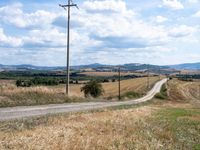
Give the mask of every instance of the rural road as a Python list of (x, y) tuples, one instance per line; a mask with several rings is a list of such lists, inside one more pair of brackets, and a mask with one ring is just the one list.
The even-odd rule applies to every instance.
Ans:
[(92, 110), (102, 108), (117, 106), (125, 105), (129, 105), (136, 104), (148, 101), (152, 99), (160, 90), (163, 84), (167, 82), (167, 79), (163, 79), (155, 84), (153, 88), (147, 93), (147, 95), (141, 98), (134, 100), (119, 102), (95, 102), (81, 103), (55, 104), (51, 105), (31, 106), (26, 106), (14, 107), (4, 108), (0, 108), (0, 121), (4, 121), (8, 120), (25, 118), (29, 117), (46, 115), (49, 114), (61, 113), (74, 112), (89, 110)]

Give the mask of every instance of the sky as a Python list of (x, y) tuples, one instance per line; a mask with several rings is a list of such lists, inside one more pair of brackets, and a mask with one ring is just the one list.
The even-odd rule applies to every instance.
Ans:
[[(74, 3), (78, 4), (79, 9), (71, 8), (70, 55), (70, 65), (76, 65), (97, 63), (106, 64), (148, 63), (160, 65), (200, 62), (200, 0), (109, 0), (74, 0)], [(58, 6), (58, 4), (66, 4), (68, 0), (0, 0), (0, 64), (12, 65), (15, 64), (29, 64), (41, 66), (64, 66), (66, 63), (66, 26), (67, 12)]]

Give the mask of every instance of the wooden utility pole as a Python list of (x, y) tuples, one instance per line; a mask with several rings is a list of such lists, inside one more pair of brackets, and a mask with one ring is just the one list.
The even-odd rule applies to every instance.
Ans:
[(68, 4), (66, 5), (58, 5), (61, 7), (65, 9), (65, 11), (66, 9), (68, 13), (67, 16), (68, 16), (67, 21), (68, 19), (67, 24), (67, 57), (66, 72), (66, 95), (69, 96), (69, 88), (70, 72), (70, 64), (69, 66), (70, 60), (69, 56), (70, 54), (70, 8), (75, 6), (76, 7), (78, 8), (77, 4), (73, 4), (72, 0), (68, 0)]
[(159, 80), (161, 80), (161, 69), (159, 65)]
[(150, 67), (148, 63), (147, 68), (148, 73), (147, 82), (147, 90), (151, 89), (150, 88), (150, 74), (149, 69)]
[(200, 84), (199, 86), (199, 101), (200, 99)]
[(118, 70), (118, 74), (119, 80), (118, 78), (119, 83), (118, 81), (118, 86), (119, 90), (118, 88), (119, 92), (119, 97), (118, 97), (120, 101), (121, 99), (121, 70), (120, 66)]

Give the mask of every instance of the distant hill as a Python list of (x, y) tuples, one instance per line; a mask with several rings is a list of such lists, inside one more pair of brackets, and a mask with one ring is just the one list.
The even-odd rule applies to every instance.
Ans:
[(4, 70), (13, 71), (20, 70), (18, 71), (23, 70), (21, 71), (30, 70), (42, 70), (46, 71), (57, 70), (64, 70), (64, 67), (53, 67), (39, 66), (35, 66), (27, 64), (17, 65), (4, 65), (0, 64), (0, 69)]
[(200, 70), (200, 62), (198, 63), (187, 63), (183, 64), (173, 65), (168, 66), (168, 67), (179, 70)]
[(94, 69), (104, 67), (108, 67), (111, 65), (105, 65), (97, 63), (93, 63), (95, 64), (83, 65), (75, 66), (71, 66), (71, 69), (78, 70), (83, 69), (90, 68)]
[[(112, 69), (116, 69), (120, 66), (122, 70), (127, 71), (144, 71), (148, 69), (153, 72), (157, 72), (161, 69), (162, 70), (184, 70), (200, 70), (200, 63), (190, 63), (180, 64), (176, 65), (162, 66), (147, 64), (134, 63), (119, 65), (111, 65), (95, 63), (93, 64), (85, 65), (71, 66), (70, 68), (74, 70), (81, 70), (90, 68), (91, 69), (101, 71)], [(18, 70), (18, 71), (23, 70), (21, 71), (34, 70), (53, 71), (65, 70), (66, 68), (67, 67), (59, 66), (55, 67), (37, 66), (27, 64), (17, 65), (4, 65), (0, 64), (0, 69), (3, 70), (13, 71)]]
[[(164, 66), (158, 66), (149, 64), (142, 64), (136, 63), (120, 65), (109, 65), (95, 63), (95, 64), (84, 65), (74, 66), (69, 67), (74, 70), (78, 70), (91, 69), (98, 71), (107, 71), (115, 69), (118, 69), (119, 66), (121, 67), (121, 70), (126, 71), (144, 71), (148, 69), (153, 72), (158, 72), (159, 69), (166, 69), (170, 67)], [(24, 64), (20, 65), (0, 65), (0, 69), (10, 71), (22, 71), (35, 70), (52, 71), (64, 70), (67, 68), (65, 67), (60, 66), (56, 67), (52, 67), (36, 66), (31, 65), (27, 64)]]

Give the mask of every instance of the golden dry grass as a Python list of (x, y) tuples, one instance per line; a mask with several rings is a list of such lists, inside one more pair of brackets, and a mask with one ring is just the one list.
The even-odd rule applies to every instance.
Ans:
[(170, 81), (168, 87), (169, 85), (169, 94), (171, 99), (173, 100), (177, 100), (194, 101), (200, 101), (200, 82), (197, 80), (193, 82), (181, 81), (177, 79), (174, 79)]
[[(147, 92), (147, 79), (145, 76), (144, 78), (140, 78), (128, 80), (125, 80), (121, 82), (121, 88), (122, 94), (127, 93), (125, 92), (133, 91), (137, 93), (144, 94)], [(104, 83), (103, 85), (104, 91), (105, 89), (104, 97), (112, 97), (117, 95), (118, 91), (118, 82), (114, 82), (116, 83)], [(152, 86), (159, 80), (158, 77), (151, 77), (150, 80), (150, 87), (154, 87)]]
[[(15, 131), (11, 133), (7, 132), (0, 132), (0, 149), (27, 149), (51, 149), (56, 150), (63, 149), (67, 149), (71, 150), (76, 149), (103, 149), (127, 149), (125, 145), (134, 140), (137, 148), (147, 147), (149, 143), (142, 144), (143, 142), (139, 135), (135, 134), (134, 133), (138, 126), (136, 123), (138, 121), (144, 121), (144, 117), (150, 115), (154, 109), (150, 107), (138, 108), (140, 109), (130, 110), (108, 111), (85, 114), (71, 115), (67, 117), (61, 116), (54, 118), (50, 118), (47, 125), (40, 125), (33, 129), (26, 129), (22, 131)], [(143, 117), (143, 119), (140, 118)]]
[[(31, 92), (32, 93), (36, 95), (38, 94), (39, 96), (44, 95), (50, 96), (53, 95), (54, 98), (57, 95), (63, 95), (64, 92), (65, 94), (65, 85), (53, 86), (42, 86), (28, 87), (30, 88), (24, 87), (16, 87), (15, 82), (10, 80), (0, 80), (0, 103), (2, 103), (2, 101), (9, 101), (10, 97), (14, 98), (15, 96), (20, 98), (20, 96), (26, 95), (25, 99), (26, 98), (27, 98), (31, 100), (31, 97), (27, 97), (27, 95), (28, 95), (32, 96)], [(132, 91), (136, 93), (138, 93), (142, 95), (146, 93), (147, 91), (147, 78), (135, 78), (137, 79), (133, 79), (121, 81), (121, 91), (122, 95), (127, 92)], [(107, 83), (102, 83), (105, 92), (103, 96), (103, 98), (109, 98), (116, 97), (118, 94), (118, 82), (111, 82)], [(81, 88), (84, 84), (75, 85), (71, 84), (73, 85), (70, 85), (70, 97), (84, 98), (84, 94), (81, 92)], [(151, 88), (158, 80), (158, 77), (150, 77), (150, 84)], [(22, 99), (24, 99), (23, 96)], [(17, 98), (16, 101), (18, 100)]]
[(113, 150), (117, 149), (122, 150), (142, 149), (146, 150), (175, 149), (179, 149), (186, 150), (191, 149), (195, 146), (198, 146), (198, 142), (200, 142), (200, 138), (198, 132), (198, 125), (200, 125), (200, 111), (194, 108), (190, 105), (183, 107), (177, 103), (177, 105), (172, 107), (169, 105), (156, 105), (144, 106), (137, 108), (133, 108), (118, 110), (105, 110), (100, 112), (82, 113), (63, 115), (45, 117), (26, 121), (26, 120), (19, 122), (2, 123), (0, 127), (0, 150), (9, 149), (16, 150), (20, 149), (24, 150), (37, 149), (50, 150), (48, 149), (59, 150), (86, 150), (91, 149), (106, 150)]
[[(92, 76), (107, 77), (114, 76), (118, 76), (118, 72), (84, 72), (80, 73), (81, 75)], [(140, 76), (144, 75), (146, 74), (136, 73), (132, 73), (126, 72), (128, 73), (122, 72), (121, 71), (121, 76), (132, 75), (142, 75)]]
[[(147, 78), (145, 77), (143, 78), (138, 78), (134, 79), (126, 80), (121, 81), (121, 90), (122, 94), (131, 91), (133, 91), (137, 93), (145, 94), (147, 91)], [(102, 83), (103, 88), (105, 92), (104, 91), (103, 97), (105, 98), (110, 97), (114, 97), (118, 95), (118, 82), (110, 82), (108, 83)], [(78, 85), (80, 86), (73, 86), (71, 89), (72, 93), (76, 93), (78, 95), (84, 96), (80, 89), (83, 85)], [(158, 77), (150, 77), (150, 85), (151, 87), (159, 80)]]
[[(19, 121), (2, 122), (0, 126), (0, 149), (12, 149), (16, 150), (20, 149), (25, 150), (34, 149), (73, 150), (86, 150), (90, 149), (105, 150), (114, 150), (116, 149), (123, 150), (142, 149), (140, 150), (180, 149), (184, 150), (193, 149), (199, 149), (200, 138), (199, 134), (200, 116), (199, 106), (192, 100), (187, 102), (182, 99), (178, 99), (171, 101), (154, 101), (147, 106), (142, 106), (134, 108), (130, 106), (127, 110), (122, 108), (118, 110), (114, 109), (109, 109), (101, 111), (83, 113), (67, 114), (63, 114)], [(171, 90), (174, 85), (178, 85), (181, 87), (186, 83), (181, 81), (176, 80), (173, 82), (169, 82), (168, 86)], [(179, 91), (179, 88), (173, 89)], [(174, 91), (175, 94), (179, 92)]]

